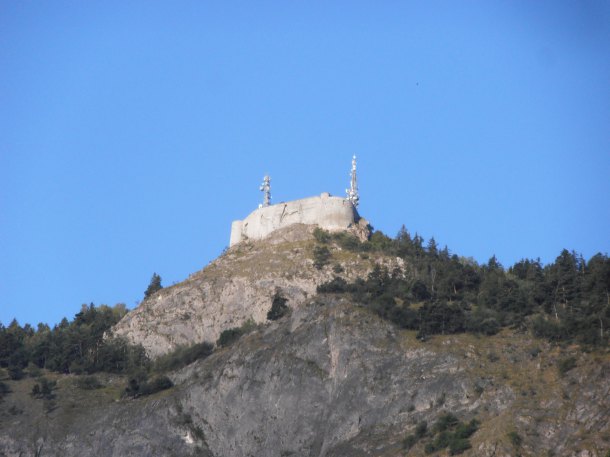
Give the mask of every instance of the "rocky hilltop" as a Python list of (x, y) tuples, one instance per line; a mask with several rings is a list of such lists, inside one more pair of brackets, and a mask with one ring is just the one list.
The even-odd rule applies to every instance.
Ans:
[[(228, 347), (218, 348), (208, 357), (169, 374), (174, 384), (170, 389), (133, 399), (122, 398), (125, 376), (104, 375), (102, 389), (84, 390), (75, 387), (77, 376), (48, 374), (58, 383), (54, 402), (50, 405), (31, 399), (32, 379), (8, 383), (12, 391), (0, 404), (0, 456), (130, 456), (284, 457), (291, 456), (336, 457), (450, 455), (449, 447), (431, 451), (430, 445), (450, 433), (440, 429), (443, 422), (456, 434), (469, 428), (469, 447), (459, 451), (461, 455), (490, 457), (527, 456), (605, 457), (610, 447), (610, 358), (607, 352), (583, 352), (579, 347), (553, 345), (524, 331), (505, 329), (492, 337), (468, 334), (438, 335), (422, 343), (413, 330), (403, 330), (343, 296), (316, 294), (316, 286), (337, 275), (350, 280), (366, 276), (377, 262), (407, 270), (400, 260), (378, 254), (358, 254), (333, 247), (332, 257), (322, 269), (314, 266), (312, 228), (298, 225), (260, 242), (237, 245), (188, 280), (158, 292), (119, 322), (114, 332), (142, 344), (151, 355), (166, 353), (179, 344), (216, 340), (221, 331), (253, 320), (252, 331)], [(276, 289), (286, 298), (292, 311), (275, 322), (265, 319)], [(573, 358), (569, 369), (557, 369), (566, 356)]]
[(193, 274), (185, 281), (157, 292), (124, 318), (114, 329), (115, 336), (124, 336), (134, 343), (143, 345), (150, 355), (155, 356), (169, 352), (178, 345), (204, 341), (215, 342), (223, 330), (243, 325), (247, 321), (264, 323), (275, 293), (280, 292), (291, 308), (297, 308), (316, 293), (317, 286), (335, 276), (350, 280), (360, 277), (366, 277), (375, 264), (383, 264), (390, 268), (403, 266), (402, 259), (384, 256), (380, 254), (363, 257), (346, 251), (339, 254), (332, 265), (324, 269), (315, 268), (312, 256), (314, 246), (312, 225), (295, 224), (276, 231), (264, 241), (243, 242), (232, 247), (202, 270)]

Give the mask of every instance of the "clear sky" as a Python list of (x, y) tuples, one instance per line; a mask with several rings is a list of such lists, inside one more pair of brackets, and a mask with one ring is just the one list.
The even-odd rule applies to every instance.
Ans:
[(154, 271), (169, 285), (202, 268), (228, 245), (231, 220), (244, 218), (262, 199), (258, 187), (265, 172), (271, 174), (274, 202), (316, 195), (325, 190), (342, 196), (348, 184), (351, 155), (358, 154), (362, 213), (375, 228), (394, 236), (402, 225), (458, 254), (484, 262), (495, 253), (505, 267), (526, 256), (551, 263), (564, 247), (589, 256), (610, 250), (610, 7), (607, 1), (521, 1), (449, 2), (348, 1), (205, 1), (1, 2), (0, 7), (0, 322), (54, 323), (79, 311), (81, 303), (137, 305)]

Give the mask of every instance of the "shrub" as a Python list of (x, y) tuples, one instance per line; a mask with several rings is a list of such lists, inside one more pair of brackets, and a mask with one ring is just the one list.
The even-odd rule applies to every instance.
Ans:
[(442, 432), (453, 426), (457, 425), (459, 422), (456, 416), (451, 413), (446, 413), (441, 415), (435, 424), (434, 429), (439, 432)]
[(101, 388), (103, 385), (96, 376), (80, 376), (75, 381), (75, 385), (79, 388), (85, 390), (92, 390)]
[(343, 278), (339, 277), (335, 277), (330, 281), (326, 283), (322, 284), (317, 287), (317, 293), (342, 293), (346, 292), (348, 288), (348, 284)]
[(331, 257), (331, 254), (329, 250), (326, 246), (315, 246), (313, 252), (314, 267), (320, 271), (324, 266), (328, 264)]
[(287, 314), (289, 310), (288, 306), (286, 305), (287, 299), (280, 295), (279, 291), (276, 291), (272, 303), (271, 307), (267, 314), (267, 320), (277, 320)]
[(242, 329), (238, 327), (234, 327), (223, 331), (220, 335), (217, 341), (217, 345), (221, 347), (228, 347), (236, 341), (241, 337), (243, 333)]
[[(449, 448), (450, 455), (462, 454), (465, 450), (472, 448), (468, 438), (478, 430), (479, 423), (476, 419), (472, 419), (469, 423), (464, 423), (459, 421), (456, 416), (450, 413), (444, 413), (438, 419), (433, 428), (435, 435), (433, 440), (427, 443), (424, 449), (425, 453), (429, 454)], [(423, 438), (426, 433), (426, 426), (419, 424), (415, 432), (419, 432)]]
[(471, 448), (471, 445), (468, 439), (461, 439), (457, 438), (452, 440), (451, 440), (449, 444), (450, 454), (452, 455), (456, 455), (461, 453), (465, 451), (466, 450)]
[(457, 438), (462, 439), (468, 438), (478, 430), (479, 423), (476, 419), (472, 419), (468, 424), (459, 422), (453, 435)]
[(330, 241), (331, 237), (328, 231), (326, 231), (318, 227), (316, 227), (313, 232), (314, 237), (316, 241), (323, 244), (327, 244)]
[(415, 431), (415, 434), (417, 438), (421, 438), (426, 435), (427, 429), (427, 423), (426, 421), (422, 421), (417, 424)]
[(333, 233), (332, 237), (342, 249), (353, 251), (357, 251), (366, 249), (370, 249), (370, 245), (367, 243), (361, 243), (357, 237), (350, 233), (344, 232), (338, 232), (334, 234)]
[(52, 381), (45, 378), (41, 377), (38, 383), (34, 384), (31, 394), (37, 398), (50, 399), (54, 398), (54, 391), (56, 387), (56, 381)]
[(154, 369), (159, 372), (173, 371), (188, 365), (199, 359), (207, 358), (213, 351), (213, 345), (208, 342), (202, 342), (200, 343), (196, 343), (190, 346), (179, 346), (172, 352), (159, 357), (155, 360)]
[(125, 389), (124, 396), (135, 398), (142, 396), (149, 395), (173, 387), (173, 382), (167, 376), (163, 375), (155, 378), (149, 382), (146, 373), (141, 372), (133, 375), (129, 378), (127, 387)]
[(170, 378), (164, 375), (153, 378), (152, 382), (145, 383), (140, 389), (141, 395), (148, 395), (164, 390), (171, 388), (174, 385)]

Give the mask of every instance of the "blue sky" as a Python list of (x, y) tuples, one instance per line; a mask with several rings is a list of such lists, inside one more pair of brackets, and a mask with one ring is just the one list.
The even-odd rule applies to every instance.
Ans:
[(231, 220), (244, 218), (260, 201), (258, 186), (265, 172), (271, 175), (275, 202), (330, 192), (341, 196), (348, 185), (351, 155), (359, 155), (361, 213), (375, 228), (394, 236), (401, 226), (484, 263), (494, 253), (506, 267), (527, 256), (551, 263), (564, 247), (589, 256), (610, 250), (610, 3), (602, 1), (423, 2), (203, 2), (2, 2), (0, 9), (0, 322), (55, 322), (78, 311), (82, 303), (137, 305), (154, 271), (161, 275), (165, 286), (182, 280), (217, 256), (228, 243)]

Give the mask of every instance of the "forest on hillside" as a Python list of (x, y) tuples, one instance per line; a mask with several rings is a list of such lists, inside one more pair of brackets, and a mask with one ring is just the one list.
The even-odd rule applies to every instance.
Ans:
[[(314, 259), (319, 269), (332, 262), (332, 245), (366, 255), (375, 251), (402, 258), (405, 262), (405, 270), (390, 271), (378, 264), (366, 279), (347, 284), (340, 276), (317, 288), (320, 293), (350, 294), (355, 301), (369, 307), (379, 315), (404, 328), (417, 330), (421, 340), (435, 334), (469, 332), (492, 335), (505, 326), (531, 332), (536, 336), (555, 341), (575, 342), (590, 346), (607, 345), (610, 322), (610, 260), (606, 254), (597, 253), (587, 261), (575, 252), (564, 249), (552, 263), (544, 266), (539, 259), (523, 259), (505, 269), (493, 255), (486, 264), (480, 265), (471, 259), (452, 254), (446, 246), (440, 249), (433, 237), (424, 245), (424, 239), (416, 234), (412, 236), (403, 226), (395, 238), (391, 238), (378, 231), (373, 233), (369, 241), (362, 243), (346, 232), (331, 234), (317, 229), (315, 233), (317, 245), (314, 249)], [(340, 266), (335, 264), (336, 271), (340, 271)]]

